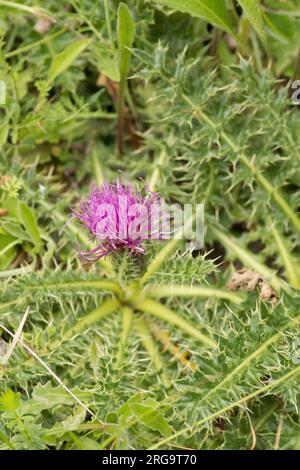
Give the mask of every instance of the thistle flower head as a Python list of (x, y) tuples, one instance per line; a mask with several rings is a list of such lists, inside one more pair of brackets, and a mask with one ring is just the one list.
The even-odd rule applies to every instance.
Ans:
[(98, 187), (94, 184), (91, 187), (90, 192), (87, 198), (81, 201), (78, 210), (73, 211), (74, 215), (81, 223), (90, 232), (92, 239), (97, 241), (97, 246), (93, 249), (89, 251), (80, 251), (80, 254), (89, 261), (95, 261), (105, 256), (111, 252), (127, 249), (133, 252), (140, 253), (146, 253), (143, 244), (143, 240), (150, 238), (160, 238), (158, 227), (159, 210), (161, 202), (159, 195), (148, 190), (146, 188), (141, 192), (129, 185), (124, 185), (118, 180), (111, 184), (107, 182)]

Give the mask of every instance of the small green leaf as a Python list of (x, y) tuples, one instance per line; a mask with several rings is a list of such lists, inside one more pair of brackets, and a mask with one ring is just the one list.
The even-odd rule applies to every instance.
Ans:
[(238, 0), (239, 3), (243, 9), (249, 21), (253, 27), (262, 38), (264, 36), (263, 25), (263, 21), (262, 12), (260, 8), (259, 1), (260, 0)]
[(85, 436), (83, 437), (79, 437), (78, 440), (83, 450), (102, 450), (102, 448), (100, 444), (95, 440)]
[[(54, 387), (49, 380), (46, 384), (39, 384), (34, 388), (32, 396), (34, 403), (39, 405), (43, 409), (50, 408), (57, 405), (73, 405), (74, 401), (73, 397), (65, 390), (60, 386)], [(83, 390), (79, 390), (77, 386), (72, 388), (72, 392), (78, 397), (83, 400), (86, 400), (90, 398), (90, 392)]]
[(26, 229), (27, 232), (30, 236), (32, 241), (38, 250), (42, 249), (41, 248), (42, 243), (39, 229), (37, 223), (35, 215), (32, 209), (23, 202), (20, 202), (19, 206), (19, 210), (20, 218), (22, 223)]
[(55, 434), (56, 437), (59, 437), (67, 432), (70, 432), (76, 430), (80, 424), (84, 421), (86, 415), (86, 411), (80, 407), (76, 407), (73, 413), (74, 414), (69, 415), (66, 419), (60, 422), (58, 422), (50, 429), (49, 434)]
[(163, 435), (167, 436), (171, 435), (173, 431), (164, 416), (160, 409), (160, 404), (152, 398), (146, 398), (144, 394), (137, 393), (119, 408), (118, 413), (120, 420), (119, 424), (123, 427), (127, 424), (126, 423), (130, 417), (134, 416), (142, 423), (148, 428), (159, 432)]
[(185, 1), (179, 0), (154, 0), (167, 6), (173, 9), (181, 12), (190, 14), (192, 16), (201, 18), (219, 27), (227, 32), (233, 36), (236, 36), (232, 28), (232, 27), (227, 9), (225, 0), (189, 0)]
[(7, 197), (5, 203), (5, 208), (7, 209), (8, 213), (9, 216), (15, 218), (15, 219), (19, 219), (19, 206), (20, 200), (15, 197)]
[(6, 232), (15, 238), (17, 238), (20, 240), (30, 242), (30, 238), (27, 233), (23, 228), (19, 220), (13, 220), (10, 222), (5, 223), (5, 232)]
[(53, 387), (50, 381), (43, 385), (39, 384), (34, 388), (32, 396), (36, 403), (43, 405), (44, 408), (50, 408), (57, 405), (72, 405), (74, 401), (70, 395), (61, 387)]
[(119, 56), (119, 70), (121, 76), (126, 77), (128, 73), (129, 66), (131, 54), (130, 50), (129, 50), (132, 46), (135, 34), (135, 25), (129, 9), (127, 5), (121, 2), (118, 9), (118, 23), (117, 28), (118, 34)]
[(14, 411), (19, 408), (20, 402), (20, 395), (19, 393), (15, 393), (10, 389), (8, 389), (0, 395), (0, 410), (5, 412), (6, 411)]
[(132, 403), (130, 407), (139, 421), (145, 425), (146, 427), (159, 432), (165, 436), (170, 436), (173, 431), (164, 416), (162, 412), (157, 409), (159, 405), (156, 402), (154, 406), (151, 404), (147, 405), (147, 400), (145, 404)]
[(65, 71), (75, 60), (83, 50), (87, 47), (91, 40), (83, 39), (75, 42), (69, 45), (53, 59), (53, 60), (48, 73), (48, 81), (47, 79), (48, 84), (52, 83), (55, 79)]

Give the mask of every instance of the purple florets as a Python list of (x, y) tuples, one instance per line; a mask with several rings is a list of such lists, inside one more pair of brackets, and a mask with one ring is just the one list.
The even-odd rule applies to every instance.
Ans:
[(120, 250), (124, 248), (137, 253), (145, 253), (145, 249), (142, 245), (144, 240), (148, 238), (160, 238), (159, 224), (161, 201), (159, 195), (144, 188), (143, 194), (129, 185), (125, 186), (118, 181), (115, 183), (104, 182), (99, 188), (93, 183), (88, 198), (80, 202), (79, 209), (74, 211), (74, 216), (79, 219), (83, 226), (89, 230), (92, 237), (99, 243), (95, 248), (89, 251), (80, 251), (80, 254), (89, 261), (95, 261), (105, 256), (111, 252)]

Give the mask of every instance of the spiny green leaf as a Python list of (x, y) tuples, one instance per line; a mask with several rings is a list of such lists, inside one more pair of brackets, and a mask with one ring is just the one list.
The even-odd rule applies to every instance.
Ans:
[(158, 317), (164, 321), (169, 322), (169, 323), (178, 327), (184, 332), (188, 334), (202, 342), (207, 346), (213, 348), (217, 346), (214, 340), (200, 332), (196, 327), (182, 318), (174, 312), (165, 306), (157, 302), (150, 299), (145, 299), (137, 304), (137, 308), (144, 312), (146, 312)]
[(231, 301), (235, 303), (241, 303), (245, 299), (243, 296), (227, 291), (219, 289), (207, 287), (197, 286), (173, 285), (153, 285), (151, 284), (147, 286), (147, 290), (151, 297), (189, 297), (193, 298), (197, 297), (212, 298), (217, 298)]
[(88, 314), (83, 317), (70, 329), (65, 333), (64, 338), (70, 338), (83, 331), (81, 330), (86, 329), (109, 315), (115, 311), (119, 303), (114, 299), (107, 299), (97, 308)]

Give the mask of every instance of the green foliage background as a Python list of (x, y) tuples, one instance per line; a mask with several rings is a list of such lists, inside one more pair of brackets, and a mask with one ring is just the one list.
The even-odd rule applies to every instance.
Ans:
[[(291, 103), (290, 81), (300, 78), (300, 1), (261, 0), (235, 1), (126, 1), (135, 26), (127, 22), (117, 29), (118, 2), (86, 0), (20, 2), (0, 1), (0, 79), (6, 84), (6, 103), (0, 106), (0, 332), (0, 357), (3, 362), (25, 311), (30, 307), (21, 337), (0, 372), (0, 449), (112, 449), (187, 448), (198, 449), (300, 449), (299, 413), (300, 231), (299, 215), (300, 159), (299, 108)], [(91, 181), (115, 180), (121, 174), (124, 178), (142, 186), (145, 182), (171, 203), (205, 203), (205, 248), (200, 251), (189, 253), (184, 242), (148, 242), (146, 256), (138, 259), (125, 253), (86, 267), (78, 257), (77, 247), (91, 244), (87, 234), (71, 219), (70, 210), (86, 195)], [(278, 303), (263, 302), (258, 293), (231, 293), (225, 286), (231, 274), (242, 266), (257, 272), (277, 291)], [(124, 155), (120, 157), (117, 150), (117, 120), (120, 109), (114, 95), (118, 81), (123, 86), (127, 110), (124, 126)], [(126, 56), (126, 68), (118, 69), (120, 47)], [(129, 35), (120, 35), (120, 27), (130, 27)]]

